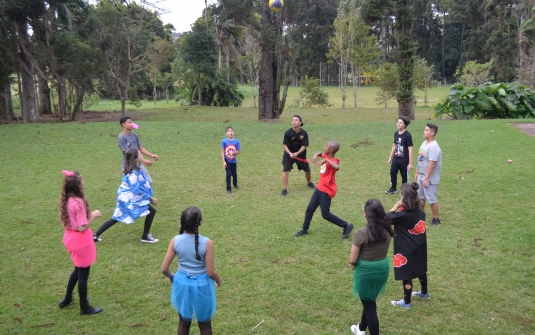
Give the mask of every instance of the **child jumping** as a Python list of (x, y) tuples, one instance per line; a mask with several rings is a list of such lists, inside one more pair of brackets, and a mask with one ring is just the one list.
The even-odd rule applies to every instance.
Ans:
[[(213, 242), (208, 238), (199, 234), (198, 229), (202, 222), (202, 215), (200, 209), (193, 205), (182, 212), (180, 233), (171, 240), (161, 267), (162, 272), (172, 282), (171, 303), (179, 314), (178, 335), (188, 335), (193, 319), (197, 319), (201, 335), (212, 335), (211, 321), (216, 311), (216, 302), (215, 287), (221, 287), (222, 280), (214, 266), (214, 249)], [(178, 259), (178, 270), (175, 275), (168, 269), (176, 255)]]
[(96, 242), (101, 242), (100, 235), (112, 226), (119, 221), (129, 224), (133, 223), (139, 217), (146, 216), (143, 234), (141, 238), (141, 242), (146, 243), (155, 243), (159, 241), (151, 236), (150, 229), (157, 210), (148, 204), (157, 204), (157, 199), (152, 196), (153, 192), (144, 172), (140, 168), (140, 164), (143, 158), (141, 152), (136, 148), (126, 150), (125, 159), (125, 167), (122, 182), (117, 192), (117, 199), (116, 208), (112, 217), (102, 225), (94, 235), (92, 239)]
[(238, 139), (234, 138), (234, 129), (230, 126), (226, 128), (226, 132), (227, 138), (223, 139), (221, 145), (222, 149), (221, 153), (223, 162), (223, 166), (226, 171), (226, 183), (227, 193), (232, 194), (231, 183), (231, 176), (233, 179), (233, 185), (235, 190), (239, 189), (237, 181), (237, 162), (236, 155), (240, 153), (241, 147), (240, 143)]
[(412, 167), (412, 157), (413, 145), (412, 136), (406, 129), (410, 123), (410, 119), (404, 116), (400, 116), (397, 121), (397, 130), (394, 135), (394, 141), (387, 164), (390, 165), (390, 188), (384, 192), (388, 194), (393, 194), (397, 193), (397, 176), (399, 170), (402, 178), (402, 184), (408, 183), (408, 174)]
[(338, 142), (330, 140), (324, 148), (324, 153), (319, 152), (315, 154), (312, 159), (312, 163), (316, 165), (319, 154), (323, 158), (319, 164), (320, 168), (320, 180), (316, 187), (306, 210), (304, 222), (301, 230), (293, 235), (297, 237), (308, 234), (308, 230), (314, 213), (318, 206), (321, 208), (322, 217), (332, 223), (343, 228), (342, 238), (347, 238), (353, 229), (354, 225), (343, 220), (330, 212), (331, 199), (336, 195), (337, 189), (335, 175), (339, 168), (339, 160), (334, 157), (340, 146)]
[(65, 297), (57, 303), (60, 308), (66, 307), (72, 304), (74, 300), (72, 294), (77, 282), (80, 302), (80, 314), (85, 315), (96, 314), (102, 312), (102, 308), (90, 306), (87, 296), (87, 287), (90, 270), (90, 266), (96, 262), (96, 249), (93, 240), (93, 234), (89, 226), (96, 217), (101, 217), (100, 211), (96, 210), (92, 212), (83, 191), (84, 182), (82, 177), (77, 171), (73, 171), (62, 170), (64, 176), (62, 190), (58, 204), (61, 221), (65, 230), (63, 242), (67, 250), (71, 255), (71, 259), (75, 266), (74, 270), (71, 274), (68, 282)]

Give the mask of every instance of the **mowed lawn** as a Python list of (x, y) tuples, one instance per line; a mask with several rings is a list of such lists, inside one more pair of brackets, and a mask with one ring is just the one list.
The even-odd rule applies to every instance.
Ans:
[[(288, 197), (280, 197), (282, 138), (292, 114), (300, 113), (310, 136), (309, 156), (322, 149), (328, 140), (339, 140), (341, 168), (336, 178), (340, 189), (332, 204), (332, 212), (360, 227), (365, 224), (361, 207), (368, 198), (380, 199), (388, 211), (399, 197), (383, 193), (389, 187), (389, 168), (386, 164), (393, 139), (397, 110), (393, 102), (391, 108), (323, 109), (298, 108), (285, 110), (281, 123), (258, 123), (253, 107), (232, 108), (182, 107), (142, 111), (147, 116), (136, 121), (141, 127), (137, 132), (146, 148), (161, 157), (150, 169), (158, 203), (152, 234), (161, 241), (153, 245), (140, 244), (143, 220), (130, 225), (119, 223), (102, 235), (103, 242), (97, 244), (98, 262), (91, 268), (89, 296), (93, 305), (105, 308), (103, 313), (93, 316), (78, 316), (78, 296), (72, 309), (61, 310), (55, 305), (62, 297), (73, 265), (62, 243), (63, 229), (59, 221), (57, 206), (63, 169), (79, 170), (85, 178), (85, 190), (92, 209), (101, 209), (104, 218), (94, 221), (93, 231), (111, 216), (120, 179), (120, 154), (116, 141), (120, 128), (117, 122), (25, 124), (0, 126), (1, 149), (0, 198), (3, 246), (0, 264), (0, 334), (175, 334), (178, 317), (169, 302), (170, 285), (159, 269), (170, 239), (178, 233), (180, 212), (191, 204), (202, 208), (204, 221), (200, 232), (214, 240), (216, 266), (224, 281), (217, 293), (218, 309), (213, 322), (214, 334), (350, 334), (350, 325), (358, 323), (363, 307), (351, 294), (352, 273), (347, 262), (352, 241), (341, 239), (342, 230), (322, 219), (319, 211), (314, 218), (308, 236), (296, 238), (292, 235), (300, 228), (311, 193), (302, 172), (291, 172)], [(444, 163), (439, 195), (442, 225), (428, 227), (430, 300), (413, 299), (413, 309), (407, 310), (392, 306), (389, 301), (402, 299), (402, 285), (390, 276), (386, 294), (377, 301), (382, 334), (535, 334), (535, 238), (533, 206), (535, 137), (522, 133), (510, 124), (513, 120), (482, 120), (478, 121), (435, 121), (440, 126), (437, 139), (442, 149)], [(219, 147), (226, 125), (232, 125), (243, 149), (237, 160), (240, 190), (229, 196), (226, 191)], [(417, 119), (409, 127), (417, 150), (422, 141), (422, 130), (432, 117), (431, 108), (416, 108)], [(318, 167), (312, 167), (313, 182), (318, 180)], [(194, 324), (191, 334), (200, 334)]]

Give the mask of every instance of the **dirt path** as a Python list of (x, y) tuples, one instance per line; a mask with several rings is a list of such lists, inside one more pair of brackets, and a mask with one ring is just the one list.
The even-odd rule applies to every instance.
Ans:
[(520, 130), (530, 135), (535, 136), (535, 123), (514, 123), (511, 125), (513, 125), (519, 129)]

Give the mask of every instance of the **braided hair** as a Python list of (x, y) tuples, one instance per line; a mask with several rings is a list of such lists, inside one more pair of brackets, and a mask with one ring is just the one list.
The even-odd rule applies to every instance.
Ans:
[(181, 222), (180, 220), (181, 225), (179, 234), (182, 234), (186, 232), (190, 233), (194, 233), (195, 237), (195, 241), (196, 259), (201, 261), (201, 256), (199, 255), (198, 248), (199, 243), (198, 228), (202, 220), (202, 216), (201, 211), (198, 207), (194, 206), (190, 206), (182, 212), (181, 217)]
[(390, 218), (386, 213), (383, 206), (379, 200), (375, 199), (369, 199), (364, 206), (364, 211), (365, 211), (368, 229), (368, 243), (371, 244), (379, 243), (383, 243), (387, 241), (387, 233), (394, 238), (394, 232), (391, 227), (391, 222)]

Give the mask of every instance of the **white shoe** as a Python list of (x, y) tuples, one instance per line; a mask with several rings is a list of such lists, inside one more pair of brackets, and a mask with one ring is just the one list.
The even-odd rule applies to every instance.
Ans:
[(358, 323), (357, 325), (352, 325), (351, 328), (352, 333), (356, 335), (364, 335), (366, 334), (365, 331), (361, 331), (359, 328), (359, 327)]

